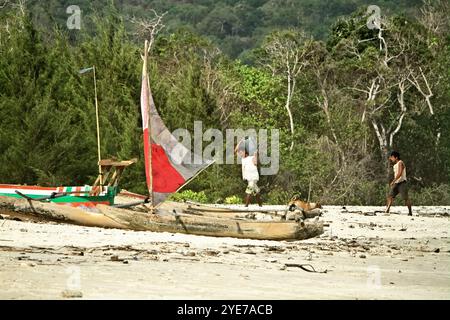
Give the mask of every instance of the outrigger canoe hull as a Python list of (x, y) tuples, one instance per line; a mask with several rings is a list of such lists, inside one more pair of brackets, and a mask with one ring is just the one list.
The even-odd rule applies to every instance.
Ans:
[(179, 214), (174, 210), (159, 209), (156, 214), (144, 213), (102, 205), (98, 205), (95, 212), (88, 212), (77, 208), (66, 206), (59, 206), (53, 203), (31, 202), (25, 200), (0, 197), (0, 208), (24, 212), (29, 212), (54, 220), (58, 220), (86, 226), (127, 229), (141, 231), (168, 232), (220, 237), (230, 237), (265, 240), (302, 240), (317, 236), (323, 233), (323, 223), (316, 221), (309, 222), (277, 221), (260, 221), (196, 216), (184, 214)]
[(92, 186), (88, 185), (82, 186), (70, 186), (48, 187), (34, 186), (11, 184), (0, 184), (0, 197), (7, 197), (49, 202), (75, 207), (80, 207), (86, 209), (94, 209), (98, 204), (110, 205), (114, 204), (115, 197), (120, 191), (118, 184), (120, 178), (125, 168), (136, 162), (138, 159), (134, 159), (123, 161), (118, 161), (111, 159), (103, 159), (98, 162), (102, 172)]
[(48, 187), (0, 184), (0, 196), (20, 199), (26, 197), (33, 199), (49, 198), (45, 201), (69, 206), (91, 208), (99, 204), (110, 205), (114, 205), (114, 198), (117, 192), (117, 187), (103, 187), (104, 191), (95, 196), (91, 194), (92, 190), (92, 186), (72, 186)]

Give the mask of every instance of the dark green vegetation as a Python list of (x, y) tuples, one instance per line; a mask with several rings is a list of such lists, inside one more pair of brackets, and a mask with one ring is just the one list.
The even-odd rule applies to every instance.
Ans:
[[(160, 14), (167, 12), (164, 21), (165, 27), (164, 33), (172, 33), (182, 28), (207, 37), (227, 55), (232, 58), (239, 58), (246, 62), (252, 59), (250, 50), (261, 44), (265, 36), (277, 29), (296, 28), (304, 30), (316, 39), (325, 40), (330, 32), (330, 28), (339, 17), (348, 16), (359, 8), (375, 4), (382, 8), (383, 14), (400, 13), (410, 16), (414, 15), (422, 4), (422, 0), (382, 0), (378, 1), (366, 0), (328, 0), (324, 1), (310, 0), (115, 0), (115, 4), (122, 16), (127, 27), (131, 25), (130, 20), (134, 18), (150, 17), (152, 8)], [(28, 0), (29, 4), (35, 13), (35, 21), (42, 25), (49, 26), (54, 21), (64, 25), (67, 18), (66, 8), (71, 5), (76, 4), (83, 10), (83, 14), (90, 14), (95, 11), (101, 12), (110, 0), (45, 0)]]
[[(330, 204), (383, 204), (391, 169), (387, 167), (386, 152), (394, 148), (400, 151), (408, 169), (414, 204), (450, 204), (450, 63), (449, 12), (445, 1), (423, 6), (413, 1), (381, 2), (382, 31), (367, 28), (366, 2), (359, 1), (301, 1), (147, 1), (116, 1), (114, 6), (105, 2), (78, 1), (83, 11), (81, 30), (67, 30), (65, 9), (71, 1), (31, 1), (26, 9), (9, 4), (0, 10), (0, 183), (55, 184), (88, 184), (94, 181), (97, 170), (94, 95), (92, 74), (79, 75), (78, 70), (95, 64), (97, 68), (103, 157), (140, 158), (138, 164), (128, 169), (122, 180), (122, 188), (145, 193), (139, 106), (142, 39), (136, 35), (136, 26), (128, 19), (131, 15), (152, 17), (151, 7), (159, 12), (168, 11), (163, 20), (166, 27), (156, 38), (150, 58), (150, 78), (156, 105), (169, 129), (184, 128), (193, 129), (194, 120), (203, 121), (203, 128), (253, 128), (280, 129), (280, 171), (276, 176), (262, 176), (263, 200), (280, 204), (300, 192), (305, 199), (311, 190), (311, 199)], [(188, 186), (194, 191), (203, 191), (210, 202), (242, 194), (245, 188), (238, 165), (213, 165)], [(232, 59), (239, 55), (248, 64)], [(221, 19), (222, 15), (230, 19), (226, 24)], [(218, 43), (224, 53), (215, 49)]]

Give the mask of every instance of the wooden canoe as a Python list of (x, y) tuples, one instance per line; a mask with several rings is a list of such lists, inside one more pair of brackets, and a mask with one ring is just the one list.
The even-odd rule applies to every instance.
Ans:
[(36, 202), (19, 199), (14, 201), (0, 197), (0, 208), (35, 214), (56, 220), (87, 226), (126, 229), (141, 231), (168, 232), (220, 237), (230, 237), (267, 240), (300, 240), (314, 237), (323, 233), (323, 223), (318, 221), (307, 221), (298, 223), (293, 221), (260, 221), (244, 219), (234, 219), (191, 215), (180, 213), (175, 209), (170, 210), (163, 208), (159, 208), (156, 214), (143, 213), (104, 205), (99, 205), (95, 207), (96, 212), (88, 212), (77, 208), (50, 203)]
[[(288, 207), (279, 210), (259, 208), (229, 208), (210, 205), (187, 202), (185, 203), (166, 201), (159, 207), (168, 210), (175, 209), (184, 213), (197, 215), (200, 216), (221, 217), (226, 218), (247, 218), (258, 214), (265, 215), (269, 215), (273, 217), (273, 220), (285, 220), (287, 214), (291, 212)], [(314, 218), (321, 215), (322, 213), (320, 209), (315, 209), (308, 211), (302, 211), (301, 215), (306, 219)]]
[(195, 215), (199, 216), (212, 217), (235, 219), (243, 219), (247, 218), (252, 215), (261, 214), (273, 216), (276, 220), (280, 220), (285, 215), (285, 211), (267, 210), (257, 210), (256, 208), (252, 208), (248, 210), (242, 209), (233, 209), (221, 207), (216, 207), (212, 205), (208, 205), (187, 203), (182, 203), (176, 202), (166, 201), (159, 206), (160, 209), (169, 210), (177, 209), (177, 212)]

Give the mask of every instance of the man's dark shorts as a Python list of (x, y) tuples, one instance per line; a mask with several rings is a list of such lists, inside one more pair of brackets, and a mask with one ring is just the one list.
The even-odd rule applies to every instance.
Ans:
[(403, 200), (407, 200), (408, 198), (408, 189), (407, 182), (405, 181), (402, 182), (394, 184), (394, 186), (390, 187), (389, 194), (387, 194), (393, 198), (395, 198), (399, 193)]

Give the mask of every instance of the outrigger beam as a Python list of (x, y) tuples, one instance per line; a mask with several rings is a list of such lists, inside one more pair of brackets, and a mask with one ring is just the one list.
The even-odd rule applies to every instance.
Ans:
[(53, 192), (52, 193), (50, 196), (37, 198), (33, 198), (26, 195), (17, 190), (14, 191), (20, 196), (30, 201), (43, 201), (51, 199), (53, 199), (67, 195), (65, 193), (61, 193)]
[(50, 196), (43, 197), (37, 198), (33, 198), (28, 196), (17, 190), (14, 191), (20, 196), (28, 200), (39, 201), (44, 201), (52, 199), (58, 198), (69, 195), (70, 194), (88, 194), (92, 191), (80, 191), (60, 192), (52, 192)]

